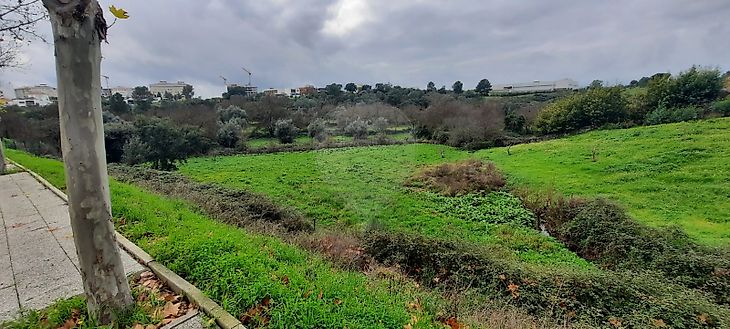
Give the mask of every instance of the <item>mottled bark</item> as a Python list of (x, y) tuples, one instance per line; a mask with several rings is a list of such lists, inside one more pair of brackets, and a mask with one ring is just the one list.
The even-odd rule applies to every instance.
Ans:
[(71, 223), (89, 310), (104, 324), (110, 323), (118, 312), (131, 306), (133, 302), (116, 241), (112, 219), (104, 141), (101, 104), (100, 43), (105, 34), (106, 26), (98, 2), (89, 0), (43, 0), (44, 4), (49, 11), (53, 31), (58, 85), (58, 97), (62, 145)]

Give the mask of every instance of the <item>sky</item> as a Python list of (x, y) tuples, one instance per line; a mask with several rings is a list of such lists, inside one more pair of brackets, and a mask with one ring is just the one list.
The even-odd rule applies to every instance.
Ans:
[[(261, 88), (291, 88), (309, 84), (322, 86), (333, 82), (367, 84), (386, 82), (403, 86), (424, 88), (429, 81), (449, 87), (458, 79), (470, 90), (484, 77), (494, 84), (572, 78), (584, 86), (596, 78), (610, 84), (623, 83), (659, 72), (677, 73), (694, 65), (730, 69), (730, 0), (617, 0), (605, 1), (583, 0), (374, 0), (102, 0), (104, 9), (113, 4), (129, 11), (130, 19), (117, 22), (109, 31), (108, 44), (103, 44), (102, 70), (112, 86), (148, 85), (159, 80), (182, 81), (193, 84), (197, 95), (208, 97), (219, 96), (225, 89), (221, 75), (233, 83), (246, 84), (249, 76), (241, 68), (253, 71), (253, 84)], [(46, 83), (56, 86), (52, 45), (38, 41), (24, 48), (21, 55), (25, 65), (20, 69), (0, 71), (0, 87), (7, 91), (18, 86)], [(50, 36), (50, 22), (41, 22), (39, 31)], [(107, 11), (107, 21), (113, 21), (112, 15)]]

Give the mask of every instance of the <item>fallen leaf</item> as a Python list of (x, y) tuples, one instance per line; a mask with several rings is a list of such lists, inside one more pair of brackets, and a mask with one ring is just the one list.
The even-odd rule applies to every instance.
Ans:
[[(69, 319), (64, 322), (64, 324), (58, 329), (71, 329), (76, 327), (76, 324), (74, 320), (73, 319)], [(139, 328), (135, 328), (133, 329), (137, 329)]]
[(463, 324), (459, 323), (456, 317), (455, 316), (449, 317), (444, 323), (452, 329), (459, 329), (466, 328)]
[(412, 326), (409, 324), (405, 324), (403, 327), (403, 329), (412, 329)]
[(314, 292), (311, 290), (306, 291), (303, 295), (303, 298), (307, 298)]
[(177, 316), (177, 315), (179, 311), (180, 303), (177, 303), (167, 302), (164, 307), (163, 312), (163, 317), (166, 318), (173, 317)]
[(513, 284), (515, 283), (510, 283), (508, 286), (507, 290), (511, 293), (512, 297), (515, 299), (519, 298), (519, 285)]
[(622, 323), (620, 319), (616, 318), (611, 318), (610, 320), (609, 318), (609, 322), (613, 327), (617, 328), (621, 327)]
[(322, 299), (323, 297), (323, 292), (321, 289), (318, 295), (318, 299)]
[(133, 329), (144, 329), (144, 326), (138, 323), (136, 323), (133, 327)]
[(151, 325), (147, 325), (144, 329), (156, 329), (157, 327), (157, 326), (150, 324)]
[(698, 314), (697, 318), (700, 323), (705, 325), (709, 323), (709, 318), (708, 314), (704, 313), (703, 313), (699, 315)]
[(289, 280), (288, 275), (287, 277), (286, 275), (282, 277), (282, 282), (284, 285), (288, 285), (289, 284)]
[(666, 328), (667, 326), (665, 322), (661, 319), (653, 319), (652, 321), (654, 326), (658, 328)]
[(342, 304), (342, 300), (338, 299), (335, 299), (334, 301), (334, 305), (338, 305)]
[(503, 281), (506, 280), (506, 276), (503, 274), (501, 274), (497, 277), (499, 277), (499, 279)]

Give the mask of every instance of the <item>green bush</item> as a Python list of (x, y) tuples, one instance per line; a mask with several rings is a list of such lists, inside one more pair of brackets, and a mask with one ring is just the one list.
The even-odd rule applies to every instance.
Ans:
[(533, 213), (526, 209), (524, 207), (519, 199), (505, 192), (493, 192), (485, 195), (472, 193), (464, 195), (452, 197), (448, 197), (435, 194), (430, 194), (435, 201), (436, 199), (438, 207), (437, 210), (445, 214), (452, 214), (458, 218), (465, 220), (480, 222), (491, 224), (514, 224), (531, 228), (535, 228), (535, 217)]
[(689, 106), (680, 108), (667, 108), (662, 105), (648, 114), (644, 123), (651, 125), (695, 120), (701, 117), (703, 113), (702, 109), (693, 106)]
[(595, 262), (608, 269), (638, 271), (642, 270), (657, 271), (671, 281), (708, 292), (713, 295), (716, 302), (722, 304), (730, 304), (730, 255), (721, 251), (698, 245), (679, 229), (660, 229), (650, 228), (631, 219), (624, 210), (614, 203), (603, 199), (596, 199), (583, 204), (573, 219), (560, 226), (552, 232), (572, 250), (582, 257)]
[(387, 265), (396, 266), (425, 285), (447, 290), (476, 289), (491, 296), (494, 300), (519, 306), (534, 315), (551, 317), (585, 324), (595, 327), (609, 327), (611, 322), (620, 322), (624, 328), (649, 328), (661, 322), (672, 328), (722, 328), (727, 326), (730, 312), (727, 308), (714, 304), (702, 294), (677, 284), (670, 283), (650, 273), (599, 271), (581, 271), (562, 269), (530, 269), (513, 262), (491, 249), (458, 242), (427, 238), (411, 234), (381, 231), (370, 231), (363, 234), (364, 248), (374, 259)]
[(291, 118), (286, 120), (277, 120), (275, 123), (274, 135), (277, 137), (282, 144), (289, 144), (293, 143), (298, 133), (298, 129), (294, 126)]
[(711, 109), (714, 112), (716, 112), (724, 116), (730, 116), (730, 97), (728, 97), (723, 100), (718, 101), (712, 104)]
[(627, 106), (621, 89), (617, 87), (611, 88), (593, 88), (581, 93), (574, 94), (561, 99), (549, 105), (539, 113), (535, 123), (536, 128), (541, 134), (564, 133), (590, 127), (595, 128), (606, 124), (624, 122), (627, 118)]

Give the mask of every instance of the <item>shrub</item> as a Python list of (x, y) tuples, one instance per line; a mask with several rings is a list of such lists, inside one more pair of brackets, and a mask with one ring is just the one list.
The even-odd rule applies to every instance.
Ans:
[(653, 108), (665, 107), (670, 108), (681, 108), (693, 105), (702, 105), (715, 100), (718, 96), (722, 88), (722, 80), (719, 70), (713, 69), (706, 69), (694, 66), (688, 70), (681, 73), (675, 77), (661, 76), (653, 79), (649, 82), (648, 89), (649, 105)]
[(378, 134), (385, 134), (387, 130), (388, 126), (388, 120), (382, 117), (378, 117), (378, 118), (374, 120), (372, 125), (374, 130)]
[(223, 123), (219, 123), (219, 128), (216, 137), (218, 143), (222, 146), (230, 148), (235, 147), (242, 137), (242, 131), (246, 124), (244, 119), (238, 118), (233, 118), (228, 121)]
[(326, 121), (320, 118), (317, 118), (310, 123), (307, 127), (308, 133), (309, 136), (315, 139), (319, 142), (323, 142), (326, 138)]
[(646, 120), (646, 124), (652, 125), (668, 123), (688, 121), (698, 119), (702, 115), (703, 111), (699, 108), (693, 106), (689, 106), (681, 108), (668, 108), (661, 106), (656, 109), (647, 115)]
[(463, 195), (478, 192), (490, 192), (499, 190), (506, 185), (506, 180), (493, 163), (487, 163), (477, 160), (468, 160), (459, 162), (443, 164), (423, 171), (406, 181), (406, 185), (414, 187), (422, 187), (441, 194), (449, 196)]
[(348, 124), (345, 128), (345, 133), (350, 136), (357, 140), (367, 139), (369, 124), (364, 120), (358, 118)]
[(712, 111), (716, 112), (724, 116), (730, 116), (730, 97), (727, 97), (726, 99), (718, 101), (714, 103), (713, 103), (711, 107)]
[(233, 119), (243, 119), (244, 121), (248, 118), (246, 111), (234, 105), (230, 105), (225, 108), (219, 108), (217, 111), (219, 121), (225, 123)]
[(459, 242), (425, 238), (419, 235), (382, 231), (368, 231), (363, 236), (363, 247), (375, 260), (389, 266), (396, 266), (425, 285), (449, 290), (475, 289), (492, 296), (493, 300), (518, 306), (534, 315), (551, 317), (589, 325), (593, 327), (611, 327), (610, 321), (626, 327), (645, 328), (661, 323), (669, 327), (686, 328), (718, 328), (726, 326), (730, 313), (727, 309), (714, 304), (700, 293), (666, 281), (649, 273), (597, 271), (580, 271), (564, 269), (533, 269), (521, 266), (496, 250)]
[(433, 198), (437, 204), (437, 210), (444, 214), (452, 214), (463, 220), (469, 221), (482, 222), (492, 224), (514, 224), (530, 228), (535, 228), (535, 218), (534, 214), (525, 208), (520, 199), (504, 192), (494, 192), (487, 194), (481, 194), (471, 193), (464, 195), (452, 197), (447, 197), (433, 194)]
[(126, 123), (112, 123), (104, 125), (106, 156), (106, 158), (108, 163), (121, 162), (124, 152), (124, 148), (128, 140), (133, 136), (135, 131), (133, 125)]
[(606, 124), (624, 122), (627, 118), (626, 103), (621, 88), (615, 87), (611, 88), (593, 88), (584, 92), (565, 97), (549, 105), (542, 111), (538, 115), (535, 126), (541, 134), (564, 133), (588, 127), (595, 128)]
[(276, 120), (274, 134), (279, 140), (283, 144), (292, 144), (298, 133), (298, 129), (294, 126), (291, 119), (284, 120)]
[(138, 136), (134, 136), (128, 140), (124, 145), (123, 150), (123, 154), (121, 160), (125, 163), (131, 165), (135, 165), (140, 164), (146, 162), (147, 156), (150, 152), (150, 151), (146, 143), (143, 142)]
[[(191, 155), (206, 153), (210, 145), (209, 141), (204, 137), (199, 129), (184, 126), (176, 127), (168, 120), (156, 118), (139, 118), (134, 124), (136, 138), (130, 140), (124, 149), (123, 161), (128, 164), (136, 164), (144, 162), (151, 162), (154, 169), (171, 170), (176, 169), (176, 163), (183, 162)], [(126, 154), (129, 150), (130, 154)]]

